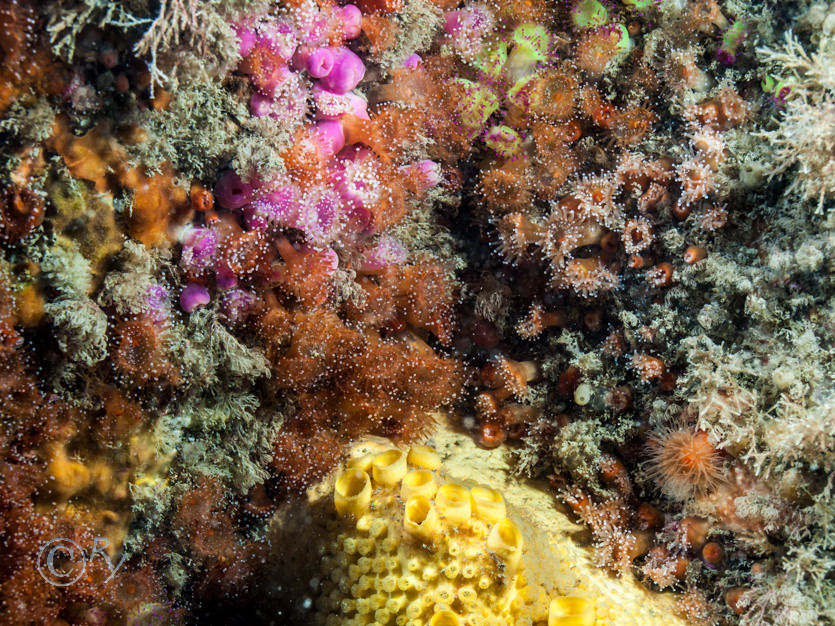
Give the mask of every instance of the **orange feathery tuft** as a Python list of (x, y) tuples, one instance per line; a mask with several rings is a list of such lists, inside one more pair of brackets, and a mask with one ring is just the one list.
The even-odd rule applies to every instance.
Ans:
[(275, 254), (267, 237), (260, 231), (253, 230), (227, 237), (223, 240), (221, 256), (223, 265), (239, 278), (250, 278), (266, 274), (270, 268), (270, 264)]
[(280, 432), (273, 445), (273, 458), (271, 462), (271, 468), (276, 477), (279, 489), (291, 493), (301, 493), (309, 486), (324, 477), (340, 460), (344, 453), (344, 445), (335, 434), (320, 428), (309, 431), (297, 428), (294, 419), (294, 424)]
[[(463, 369), (457, 360), (437, 355), (426, 343), (407, 330), (392, 339), (382, 340), (369, 333), (367, 348), (355, 359), (350, 376), (343, 385), (355, 407), (361, 408), (362, 418), (358, 424), (344, 426), (350, 436), (369, 430), (368, 423), (376, 424), (372, 431), (402, 441), (413, 441), (427, 434), (434, 424), (430, 412), (449, 403), (457, 397), (463, 383)], [(343, 410), (347, 408), (345, 400), (341, 400)]]
[(176, 384), (179, 378), (178, 373), (168, 360), (164, 353), (163, 339), (160, 335), (160, 330), (149, 318), (141, 317), (137, 319), (120, 322), (113, 329), (113, 348), (111, 354), (112, 364), (117, 375), (130, 385), (139, 386), (150, 384)]
[[(389, 120), (387, 115), (375, 115), (373, 119), (367, 120), (351, 114), (343, 116), (340, 120), (345, 137), (345, 145), (361, 144), (367, 146), (382, 160), (386, 163), (392, 162), (392, 146), (389, 142), (388, 131), (394, 131), (386, 126)], [(406, 132), (405, 127), (401, 127), (401, 131)], [(388, 112), (388, 106), (384, 109)]]
[(395, 299), (399, 311), (407, 323), (414, 328), (429, 331), (444, 345), (450, 345), (455, 327), (454, 314), (454, 289), (441, 263), (425, 258), (417, 260), (416, 264), (402, 267), (398, 277)]
[(292, 336), (286, 350), (272, 361), (276, 374), (276, 381), (280, 386), (302, 392), (311, 390), (325, 383), (338, 371), (333, 369), (337, 364), (348, 363), (361, 351), (366, 340), (359, 331), (346, 326), (334, 312), (314, 308), (310, 313), (298, 312), (293, 316)]
[[(393, 104), (383, 104), (372, 114), (370, 123), (373, 129), (367, 138), (356, 140), (366, 144), (386, 163), (393, 161), (403, 162), (408, 160), (414, 144), (420, 140), (424, 118), (423, 114), (413, 108), (403, 108)], [(352, 141), (347, 119), (344, 123), (346, 130), (346, 146)]]
[(311, 127), (307, 126), (299, 129), (294, 136), (289, 148), (281, 153), (281, 157), (292, 179), (303, 188), (312, 185), (325, 178), (325, 164), (326, 160), (313, 136)]
[(650, 455), (650, 465), (649, 476), (666, 495), (675, 499), (685, 501), (694, 495), (711, 491), (724, 481), (721, 455), (710, 441), (707, 433), (682, 425), (660, 429), (652, 434), (649, 439)]
[(379, 233), (387, 228), (400, 222), (408, 213), (406, 182), (403, 173), (396, 168), (383, 165), (379, 171), (380, 187), (386, 191), (380, 195), (379, 201), (370, 208), (372, 215), (374, 229)]
[(265, 355), (271, 363), (278, 358), (281, 352), (289, 343), (292, 333), (292, 319), (288, 311), (275, 301), (271, 291), (267, 292), (268, 301), (264, 311), (260, 313), (255, 323), (255, 332), (264, 345)]
[(274, 270), (274, 277), (278, 285), (286, 292), (293, 295), (306, 307), (315, 307), (324, 304), (328, 299), (335, 261), (330, 250), (313, 250), (303, 251), (297, 250), (286, 238), (280, 237), (275, 244), (286, 265)]
[(376, 13), (388, 14), (395, 13), (401, 10), (403, 6), (403, 0), (357, 0), (357, 6), (362, 10), (363, 14)]
[(398, 310), (393, 298), (396, 289), (397, 269), (393, 264), (382, 269), (379, 274), (374, 276), (362, 275), (357, 277), (356, 284), (362, 291), (365, 297), (347, 300), (343, 305), (345, 313), (350, 321), (377, 328), (387, 327), (398, 318)]
[(382, 15), (377, 15), (363, 10), (362, 25), (362, 31), (368, 39), (371, 53), (378, 55), (390, 49), (397, 44), (397, 34), (400, 29), (398, 22)]

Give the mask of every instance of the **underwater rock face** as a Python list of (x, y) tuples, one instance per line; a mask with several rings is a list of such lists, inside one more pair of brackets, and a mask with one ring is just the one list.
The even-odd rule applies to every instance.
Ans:
[(835, 3), (732, 0), (242, 0), (18, 0), (0, 5), (0, 545), (0, 625), (135, 626), (142, 624), (650, 624), (823, 626), (834, 623), (835, 409)]

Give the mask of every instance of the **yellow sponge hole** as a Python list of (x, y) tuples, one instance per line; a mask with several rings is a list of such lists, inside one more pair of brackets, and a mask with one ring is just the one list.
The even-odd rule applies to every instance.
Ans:
[(407, 500), (414, 495), (423, 495), (429, 498), (433, 497), (437, 490), (437, 485), (431, 471), (427, 470), (414, 470), (407, 473), (403, 479), (400, 491), (400, 496), (403, 500)]
[(521, 533), (515, 524), (509, 519), (504, 519), (493, 527), (487, 540), (487, 549), (493, 552), (510, 566), (514, 566), (518, 563), (521, 556), (523, 544), (523, 539)]
[(432, 447), (416, 445), (412, 446), (408, 454), (408, 463), (412, 466), (429, 470), (438, 470), (441, 466), (441, 457)]
[(468, 520), (471, 514), (471, 504), (469, 491), (461, 485), (450, 483), (441, 486), (438, 490), (435, 500), (439, 513), (449, 524), (456, 526)]
[(440, 521), (437, 513), (430, 500), (426, 496), (420, 495), (410, 497), (406, 504), (403, 522), (405, 531), (417, 539), (424, 541), (434, 541), (440, 530)]
[(408, 469), (406, 456), (400, 449), (392, 449), (375, 456), (372, 462), (372, 471), (375, 482), (384, 485), (389, 486), (398, 484), (405, 475)]
[(580, 596), (565, 596), (552, 599), (549, 607), (548, 626), (593, 626), (595, 620), (593, 608), (588, 599)]
[(351, 469), (358, 469), (365, 472), (371, 472), (371, 464), (375, 454), (366, 454), (352, 459), (351, 459), (346, 462), (346, 468)]
[(504, 500), (498, 492), (485, 486), (475, 486), (470, 491), (472, 502), (473, 513), (480, 519), (493, 525), (506, 517), (506, 509)]
[(461, 623), (459, 617), (453, 612), (449, 610), (443, 610), (434, 614), (429, 623), (430, 626), (457, 626)]
[(334, 502), (337, 512), (341, 515), (350, 515), (357, 518), (363, 515), (368, 509), (371, 498), (371, 484), (368, 476), (364, 471), (357, 469), (348, 469), (340, 475), (336, 482), (334, 493)]

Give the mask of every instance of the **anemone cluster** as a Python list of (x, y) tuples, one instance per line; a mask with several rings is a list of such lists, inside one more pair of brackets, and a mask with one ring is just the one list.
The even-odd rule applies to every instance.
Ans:
[[(6, 557), (0, 569), (0, 624), (295, 623), (302, 619), (333, 623), (591, 623), (594, 593), (580, 599), (513, 576), (522, 548), (515, 523), (480, 511), (503, 501), (490, 489), (443, 482), (420, 458), (441, 423), (510, 462), (515, 481), (547, 477), (556, 512), (588, 527), (587, 548), (598, 568), (678, 596), (679, 614), (691, 624), (828, 624), (835, 619), (833, 573), (833, 364), (835, 240), (832, 181), (835, 12), (828, 4), (697, 0), (361, 0), (63, 2), (23, 0), (0, 7), (0, 400), (0, 538)], [(277, 540), (285, 526), (311, 512), (329, 541), (313, 599), (268, 583), (298, 547)], [(66, 586), (44, 577), (40, 551), (58, 538), (91, 548), (86, 577)], [(370, 435), (386, 439), (379, 457), (349, 461), (347, 472), (334, 477), (350, 443)], [(335, 481), (337, 521), (313, 497)], [(124, 560), (118, 575), (107, 571), (105, 555)], [(474, 553), (459, 564), (462, 544)]]

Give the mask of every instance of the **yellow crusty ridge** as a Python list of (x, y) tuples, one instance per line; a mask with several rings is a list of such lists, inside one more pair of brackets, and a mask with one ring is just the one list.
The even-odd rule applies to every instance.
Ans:
[(443, 480), (440, 456), (429, 447), (416, 446), (407, 452), (396, 448), (383, 448), (350, 460), (334, 485), (334, 506), (341, 519), (321, 561), (321, 593), (316, 603), (317, 623), (327, 626), (384, 625), (413, 626), (589, 626), (596, 623), (591, 599), (583, 594), (562, 595), (549, 592), (526, 571), (526, 559), (543, 555), (525, 553), (525, 539), (518, 525), (508, 515), (502, 495), (484, 485), (469, 487)]

